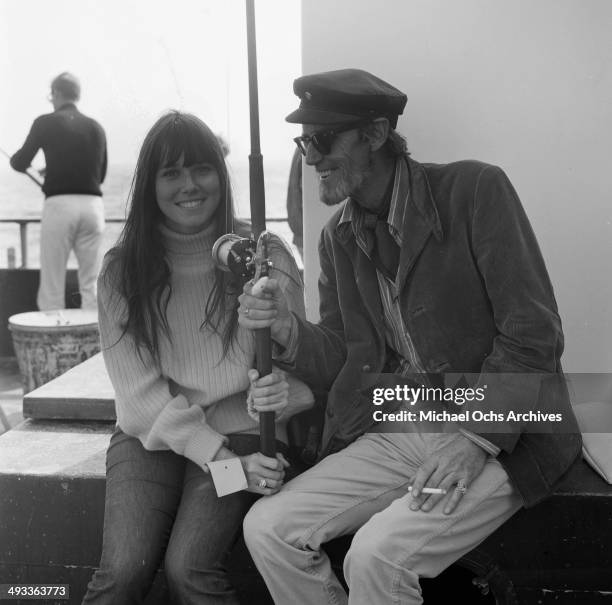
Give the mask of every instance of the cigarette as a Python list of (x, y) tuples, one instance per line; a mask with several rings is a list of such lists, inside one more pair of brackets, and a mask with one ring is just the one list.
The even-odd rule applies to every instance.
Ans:
[[(421, 489), (421, 493), (430, 494), (446, 494), (447, 490), (439, 488), (424, 487)], [(408, 491), (411, 492), (412, 490), (412, 486), (408, 486)]]

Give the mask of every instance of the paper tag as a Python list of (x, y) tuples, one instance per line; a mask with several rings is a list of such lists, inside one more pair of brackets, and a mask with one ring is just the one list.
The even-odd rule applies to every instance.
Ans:
[(248, 483), (242, 465), (239, 458), (231, 458), (223, 460), (215, 461), (206, 463), (209, 468), (218, 497), (233, 493), (248, 488)]

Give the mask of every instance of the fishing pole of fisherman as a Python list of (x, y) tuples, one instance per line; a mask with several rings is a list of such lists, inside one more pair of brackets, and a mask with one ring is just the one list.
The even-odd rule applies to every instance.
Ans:
[[(42, 189), (44, 183), (40, 181), (27, 170), (23, 173), (27, 176), (34, 182)], [(4, 149), (0, 148), (0, 152), (3, 154), (10, 160), (11, 156)]]

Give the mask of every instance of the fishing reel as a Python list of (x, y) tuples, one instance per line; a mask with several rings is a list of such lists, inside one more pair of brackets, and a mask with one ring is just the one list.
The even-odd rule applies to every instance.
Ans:
[[(255, 295), (264, 289), (272, 263), (268, 257), (268, 243), (270, 235), (267, 231), (263, 231), (256, 241), (250, 238), (243, 238), (235, 234), (227, 234), (220, 237), (213, 245), (212, 254), (215, 263), (222, 270), (231, 272), (244, 283), (250, 279), (254, 282), (251, 293)], [(270, 332), (270, 328), (260, 328), (255, 330), (255, 355), (257, 370), (260, 376), (266, 376), (272, 372), (272, 346)], [(274, 457), (276, 452), (275, 431), (275, 412), (262, 412), (259, 417), (261, 441), (261, 452), (268, 456)]]
[(257, 240), (250, 238), (244, 238), (232, 233), (221, 236), (213, 245), (212, 254), (214, 261), (219, 268), (232, 273), (244, 282), (251, 280), (258, 282), (261, 277), (267, 276), (273, 264), (268, 257), (268, 243), (270, 235), (267, 231), (263, 231)]

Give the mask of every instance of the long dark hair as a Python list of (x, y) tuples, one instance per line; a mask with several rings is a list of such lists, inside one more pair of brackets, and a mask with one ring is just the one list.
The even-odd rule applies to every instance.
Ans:
[[(173, 110), (158, 119), (146, 136), (139, 154), (129, 195), (130, 203), (127, 219), (116, 246), (108, 252), (102, 280), (110, 280), (111, 290), (121, 296), (127, 304), (127, 316), (123, 325), (122, 338), (126, 333), (134, 338), (138, 352), (143, 347), (159, 362), (159, 341), (160, 333), (171, 339), (166, 313), (172, 293), (169, 267), (163, 238), (158, 227), (163, 217), (156, 200), (155, 181), (158, 170), (176, 163), (182, 155), (185, 166), (200, 163), (210, 163), (218, 173), (221, 186), (221, 201), (214, 214), (217, 232), (215, 238), (235, 230), (243, 235), (247, 225), (237, 223), (234, 212), (230, 181), (222, 150), (216, 136), (205, 123), (194, 115)], [(215, 269), (215, 283), (206, 303), (202, 327), (206, 325), (217, 331), (222, 327), (223, 349), (226, 356), (233, 339), (237, 324), (237, 302), (238, 286), (232, 274)]]

